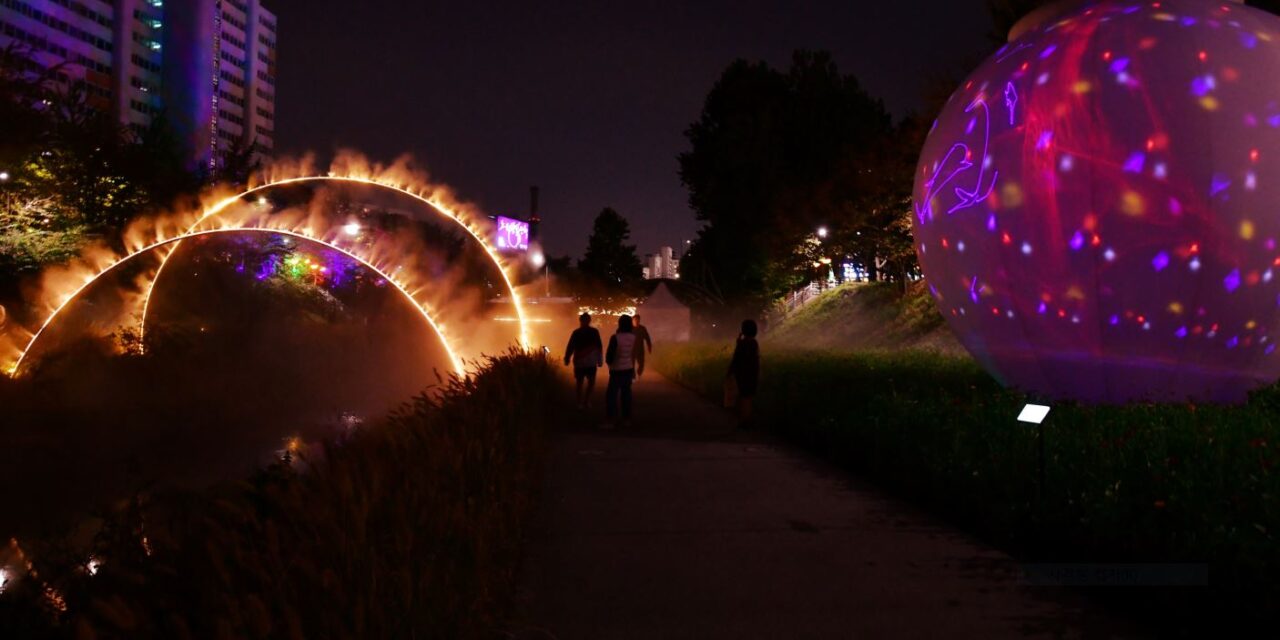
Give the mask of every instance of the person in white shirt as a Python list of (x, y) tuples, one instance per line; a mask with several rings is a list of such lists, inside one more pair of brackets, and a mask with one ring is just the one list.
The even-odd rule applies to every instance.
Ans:
[(623, 426), (629, 423), (632, 406), (632, 384), (635, 378), (637, 366), (643, 366), (644, 350), (633, 331), (632, 317), (623, 314), (619, 319), (617, 332), (610, 338), (605, 358), (610, 374), (606, 395), (606, 411), (608, 419), (605, 428), (611, 428), (620, 414)]

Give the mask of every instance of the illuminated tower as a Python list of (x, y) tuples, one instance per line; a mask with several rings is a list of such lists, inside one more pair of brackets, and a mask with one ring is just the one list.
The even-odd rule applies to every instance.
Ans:
[[(242, 146), (254, 145), (260, 155), (269, 155), (274, 145), (276, 17), (262, 6), (260, 0), (188, 0), (164, 3), (163, 8), (169, 28), (164, 34), (163, 86), (166, 105), (174, 126), (196, 161), (212, 170), (222, 154)], [(151, 4), (159, 4), (158, 0), (131, 0)]]

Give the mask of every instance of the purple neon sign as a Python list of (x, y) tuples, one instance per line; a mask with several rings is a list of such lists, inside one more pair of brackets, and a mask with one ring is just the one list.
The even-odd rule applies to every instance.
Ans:
[(527, 222), (502, 216), (496, 216), (495, 244), (500, 251), (527, 251), (529, 239), (529, 223)]

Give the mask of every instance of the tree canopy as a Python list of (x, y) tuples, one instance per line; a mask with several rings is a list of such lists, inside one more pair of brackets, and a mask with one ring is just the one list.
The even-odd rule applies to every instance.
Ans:
[(606, 290), (630, 291), (642, 279), (642, 265), (636, 253), (636, 246), (627, 243), (630, 237), (630, 223), (614, 209), (606, 207), (596, 216), (584, 258), (578, 261), (578, 269), (588, 282)]
[(788, 70), (780, 71), (760, 62), (734, 61), (722, 74), (706, 99), (701, 116), (685, 131), (691, 148), (679, 156), (680, 178), (689, 191), (689, 203), (705, 226), (682, 263), (682, 275), (729, 300), (754, 300), (760, 305), (804, 282), (814, 233), (819, 226), (864, 229), (862, 243), (849, 242), (838, 251), (867, 251), (887, 240), (880, 231), (900, 226), (895, 216), (907, 214), (915, 150), (903, 145), (916, 139), (904, 135), (905, 127), (895, 125), (882, 102), (867, 93), (854, 76), (841, 74), (828, 52), (797, 51)]
[(180, 148), (161, 116), (148, 128), (136, 129), (125, 127), (90, 101), (85, 85), (79, 81), (58, 82), (61, 67), (45, 69), (31, 61), (28, 53), (11, 46), (0, 52), (0, 170), (6, 177), (0, 181), (0, 276), (38, 269), (43, 265), (64, 261), (79, 251), (87, 236), (113, 237), (128, 221), (141, 214), (171, 205), (175, 200), (198, 191), (202, 177), (183, 170)]

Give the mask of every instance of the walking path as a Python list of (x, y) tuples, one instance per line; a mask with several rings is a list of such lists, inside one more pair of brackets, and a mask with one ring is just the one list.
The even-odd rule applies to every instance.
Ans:
[(1004, 555), (810, 457), (757, 434), (734, 434), (730, 417), (719, 408), (651, 373), (636, 386), (637, 412), (635, 427), (607, 433), (585, 424), (568, 427), (553, 440), (542, 501), (523, 570), (513, 637), (571, 639), (658, 638), (1113, 637), (1118, 624), (1069, 592), (1020, 584), (1016, 564)]

